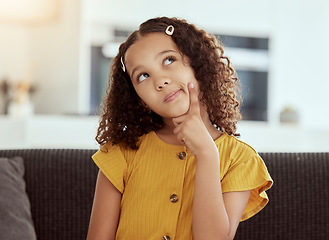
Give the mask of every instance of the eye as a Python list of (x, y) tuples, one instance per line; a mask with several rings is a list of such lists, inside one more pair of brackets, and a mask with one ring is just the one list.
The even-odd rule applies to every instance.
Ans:
[(138, 79), (138, 82), (142, 82), (149, 77), (149, 74), (147, 73), (143, 73), (139, 75), (137, 79)]
[(168, 65), (174, 62), (176, 59), (174, 56), (168, 56), (170, 57), (166, 57), (164, 60), (164, 65)]

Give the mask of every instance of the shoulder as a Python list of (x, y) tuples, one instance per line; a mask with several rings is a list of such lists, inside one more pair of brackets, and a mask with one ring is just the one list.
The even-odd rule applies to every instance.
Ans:
[(220, 138), (215, 141), (216, 144), (220, 152), (229, 153), (231, 157), (235, 156), (235, 157), (243, 155), (245, 157), (258, 155), (257, 151), (251, 146), (245, 142), (235, 137), (236, 136), (229, 135), (225, 132)]
[[(106, 159), (121, 158), (125, 159), (128, 163), (140, 149), (140, 148), (136, 149), (132, 149), (128, 147), (123, 146), (119, 144), (114, 144), (112, 142), (108, 143), (107, 143), (100, 147), (100, 148), (92, 157), (94, 160), (106, 158)], [(147, 145), (153, 142), (152, 139), (152, 135), (153, 134), (149, 133), (144, 135), (139, 138), (138, 146), (141, 146), (147, 144)]]

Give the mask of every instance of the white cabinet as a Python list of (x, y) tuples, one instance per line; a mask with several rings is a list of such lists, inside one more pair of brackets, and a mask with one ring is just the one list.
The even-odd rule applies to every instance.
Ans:
[[(71, 148), (96, 149), (99, 147), (95, 139), (98, 126), (99, 117), (93, 116), (68, 116), (46, 115), (36, 115), (25, 119), (16, 119), (5, 116), (0, 116), (0, 149), (35, 148)], [(264, 122), (253, 122), (243, 121), (238, 124), (238, 131), (241, 135), (240, 139), (253, 147), (259, 152), (329, 152), (329, 131), (325, 131), (305, 129), (294, 125), (272, 126)]]
[(0, 149), (25, 148), (78, 148), (95, 149), (99, 147), (95, 140), (98, 124), (98, 117), (72, 116), (38, 115), (23, 119), (17, 119), (5, 116), (0, 116)]

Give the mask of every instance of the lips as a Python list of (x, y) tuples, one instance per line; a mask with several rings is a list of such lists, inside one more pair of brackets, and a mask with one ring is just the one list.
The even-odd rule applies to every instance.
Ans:
[(175, 91), (174, 91), (166, 95), (164, 99), (164, 102), (170, 102), (174, 100), (180, 95), (182, 90), (180, 89)]

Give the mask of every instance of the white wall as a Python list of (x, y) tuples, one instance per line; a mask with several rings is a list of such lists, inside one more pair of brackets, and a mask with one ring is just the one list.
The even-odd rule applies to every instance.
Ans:
[(164, 16), (184, 18), (192, 22), (201, 27), (216, 30), (220, 30), (225, 33), (246, 34), (254, 33), (263, 35), (269, 32), (270, 16), (271, 11), (270, 6), (271, 1), (254, 0), (250, 1), (236, 0), (227, 1), (209, 0), (197, 0), (181, 1), (171, 0), (155, 2), (148, 0), (140, 0), (136, 1), (132, 0), (121, 1), (111, 0), (85, 0), (87, 12), (86, 17), (95, 23), (109, 23), (118, 26), (130, 26), (136, 28), (142, 22), (150, 18), (158, 16)]
[(45, 113), (78, 113), (79, 73), (79, 43), (80, 21), (80, 0), (61, 0), (61, 14), (56, 22), (35, 27), (31, 29), (31, 41), (30, 46), (32, 59), (36, 62), (38, 69), (36, 76), (37, 81), (37, 85), (39, 89), (38, 93), (35, 97), (35, 102), (36, 112)]
[(287, 1), (280, 0), (278, 4), (273, 2), (273, 12), (271, 16), (273, 22), (271, 32), (271, 61), (271, 97), (270, 99), (274, 114), (277, 115), (284, 105), (292, 105), (299, 111), (301, 123), (304, 128), (320, 129), (324, 128), (329, 129), (329, 109), (326, 105), (329, 87), (328, 61), (329, 49), (329, 2), (324, 0), (306, 1), (291, 0)]
[(21, 78), (28, 66), (27, 65), (30, 53), (29, 42), (29, 33), (28, 29), (22, 26), (18, 25), (13, 26), (6, 24), (2, 24), (0, 23), (0, 79), (5, 78), (15, 79)]
[(9, 78), (10, 81), (17, 81), (25, 75), (28, 69), (31, 64), (35, 66), (34, 83), (38, 89), (33, 99), (36, 113), (48, 113), (57, 114), (78, 112), (79, 72), (79, 48), (80, 16), (80, 0), (57, 0), (59, 3), (59, 15), (57, 18), (47, 22), (30, 24), (5, 22), (0, 22), (0, 78)]
[[(5, 79), (9, 79), (13, 81), (17, 81), (21, 79), (28, 67), (27, 63), (29, 60), (29, 53), (30, 53), (28, 44), (29, 40), (28, 30), (26, 28), (19, 25), (9, 26), (0, 22), (0, 85)], [(0, 95), (0, 114), (4, 112), (5, 106), (3, 96)]]
[[(89, 105), (89, 66), (90, 44), (98, 39), (100, 43), (110, 38), (109, 29), (117, 26), (129, 29), (135, 29), (142, 22), (149, 18), (166, 15), (184, 18), (200, 27), (212, 32), (229, 34), (270, 37), (269, 109), (270, 119), (268, 126), (272, 132), (279, 127), (279, 113), (285, 106), (290, 105), (299, 111), (300, 119), (300, 125), (293, 131), (322, 132), (329, 138), (329, 113), (326, 105), (329, 86), (328, 76), (329, 36), (329, 1), (323, 0), (279, 0), (275, 1), (265, 0), (237, 0), (225, 1), (221, 0), (185, 1), (170, 0), (157, 2), (149, 0), (128, 0), (124, 1), (110, 0), (58, 0), (60, 4), (60, 15), (53, 21), (41, 24), (30, 25), (14, 24), (0, 22), (0, 78), (9, 77), (13, 82), (23, 76), (31, 62), (36, 65), (35, 80), (39, 91), (33, 98), (37, 114), (88, 113)], [(242, 124), (240, 130), (243, 135), (245, 127), (257, 131), (257, 125)], [(250, 131), (245, 131), (248, 138), (257, 146)], [(285, 128), (280, 134), (285, 132)]]
[(221, 1), (212, 0), (196, 1), (179, 1), (171, 0), (154, 3), (148, 0), (128, 0), (124, 3), (113, 0), (84, 0), (87, 11), (84, 16), (94, 27), (107, 25), (131, 28), (137, 28), (140, 22), (152, 17), (165, 15), (185, 18), (199, 26), (213, 32), (229, 34), (270, 37), (269, 111), (270, 123), (275, 125), (279, 124), (280, 111), (287, 106), (291, 106), (298, 111), (300, 118), (300, 125), (304, 128), (329, 129), (329, 113), (325, 106), (327, 99), (326, 95), (329, 85), (327, 69), (329, 49), (329, 2), (325, 0), (291, 0), (287, 1), (283, 0), (273, 1), (256, 0), (248, 1), (241, 0)]

